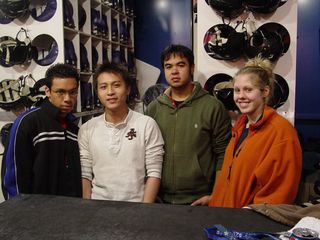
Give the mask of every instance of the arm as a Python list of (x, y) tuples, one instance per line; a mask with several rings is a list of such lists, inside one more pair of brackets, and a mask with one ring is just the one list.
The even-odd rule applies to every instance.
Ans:
[(278, 204), (291, 204), (294, 202), (299, 185), (302, 165), (302, 154), (300, 145), (298, 139), (287, 139), (276, 145), (273, 146), (266, 157), (255, 172), (257, 180), (257, 192), (254, 197), (253, 204), (263, 203)]
[(215, 154), (215, 159), (217, 164), (216, 166), (216, 170), (220, 170), (222, 166), (224, 157), (225, 150), (230, 140), (231, 136), (231, 121), (230, 117), (224, 107), (220, 101), (218, 101), (216, 107), (214, 114), (212, 123), (212, 127), (213, 131), (212, 130), (213, 137), (212, 135), (213, 142), (212, 144), (213, 150)]
[(163, 159), (164, 151), (163, 149), (164, 143), (159, 127), (153, 119), (149, 118), (146, 125), (145, 146), (146, 146), (145, 151), (145, 162), (147, 178), (145, 185), (144, 197), (143, 202), (154, 202), (156, 198), (160, 185), (160, 180), (161, 176)]
[(145, 187), (143, 201), (145, 203), (154, 203), (156, 199), (157, 194), (160, 186), (160, 179), (155, 177), (148, 177), (145, 184)]
[(91, 199), (92, 188), (91, 181), (91, 180), (84, 178), (82, 178), (82, 182), (83, 194), (83, 198), (86, 199)]
[(89, 146), (89, 137), (87, 124), (85, 124), (81, 126), (81, 127), (78, 134), (78, 139), (80, 154), (82, 178), (83, 198), (87, 199), (91, 199), (92, 187), (92, 178), (93, 174), (92, 165), (92, 158)]
[[(16, 186), (10, 186), (15, 188), (15, 194), (24, 193), (33, 193), (33, 167), (35, 155), (34, 152), (34, 148), (31, 135), (30, 134), (33, 130), (29, 124), (29, 123), (19, 117), (14, 123), (13, 128), (16, 127), (16, 131), (10, 132), (10, 138), (13, 137), (12, 146), (13, 151), (11, 152), (12, 156), (10, 156), (12, 167), (15, 167), (10, 172), (6, 173), (6, 178), (9, 178), (7, 183), (16, 184)], [(12, 188), (8, 191), (9, 197), (12, 192), (14, 197), (14, 189)]]

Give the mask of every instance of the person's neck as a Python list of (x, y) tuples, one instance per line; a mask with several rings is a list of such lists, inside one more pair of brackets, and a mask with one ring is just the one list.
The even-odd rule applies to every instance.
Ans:
[(123, 120), (127, 117), (129, 110), (128, 108), (125, 108), (120, 110), (114, 111), (107, 110), (105, 113), (105, 119), (106, 121), (111, 123), (116, 124), (123, 122)]
[(173, 100), (178, 101), (183, 101), (187, 99), (191, 94), (194, 88), (194, 85), (190, 82), (188, 85), (183, 88), (171, 88), (171, 96)]
[(258, 122), (261, 117), (263, 113), (264, 107), (264, 105), (262, 106), (258, 109), (257, 110), (254, 114), (250, 115), (247, 115), (248, 120), (247, 124), (247, 128), (250, 124), (256, 124), (254, 123)]

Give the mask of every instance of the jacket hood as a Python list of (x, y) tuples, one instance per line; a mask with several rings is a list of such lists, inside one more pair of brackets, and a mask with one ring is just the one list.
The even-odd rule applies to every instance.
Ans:
[[(205, 95), (209, 94), (208, 92), (204, 90), (199, 82), (192, 82), (192, 83), (194, 86), (193, 90), (189, 97), (185, 100), (184, 101), (179, 107), (181, 106), (181, 107), (189, 104), (193, 101), (202, 97)], [(164, 93), (157, 97), (157, 101), (163, 104), (167, 105), (172, 108), (176, 108), (175, 107), (172, 102), (174, 100), (171, 98), (171, 94), (172, 88), (170, 87), (166, 89)]]

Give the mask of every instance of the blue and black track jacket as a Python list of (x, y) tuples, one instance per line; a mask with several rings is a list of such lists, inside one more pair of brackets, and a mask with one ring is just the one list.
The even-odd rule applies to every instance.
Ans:
[(6, 169), (4, 179), (4, 184), (7, 194), (7, 198), (11, 198), (20, 193), (37, 194), (47, 194), (68, 196), (81, 197), (82, 193), (81, 180), (81, 172), (79, 151), (77, 139), (78, 127), (72, 122), (71, 115), (67, 117), (67, 127), (65, 130), (61, 125), (58, 115), (59, 110), (46, 99), (40, 107), (30, 110), (24, 113), (16, 119), (10, 132), (9, 142), (6, 150), (6, 154), (4, 158), (6, 162)]

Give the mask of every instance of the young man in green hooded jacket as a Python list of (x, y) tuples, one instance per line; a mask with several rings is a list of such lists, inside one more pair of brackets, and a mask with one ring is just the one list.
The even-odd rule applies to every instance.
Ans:
[(161, 184), (159, 195), (163, 202), (175, 204), (189, 204), (212, 191), (217, 170), (221, 169), (225, 150), (231, 135), (231, 123), (230, 118), (222, 103), (209, 93), (202, 89), (200, 83), (192, 81), (194, 69), (194, 56), (192, 51), (187, 47), (180, 45), (171, 45), (164, 50), (161, 55), (161, 62), (169, 88), (149, 105), (147, 109), (147, 114), (155, 119), (161, 130), (165, 143), (165, 154)]

